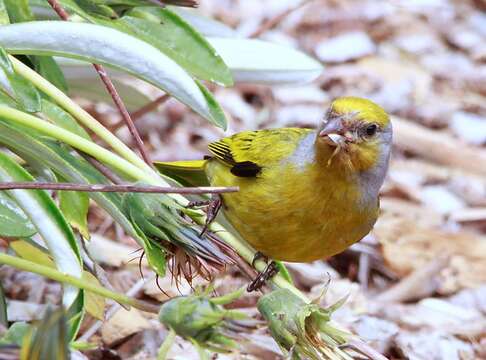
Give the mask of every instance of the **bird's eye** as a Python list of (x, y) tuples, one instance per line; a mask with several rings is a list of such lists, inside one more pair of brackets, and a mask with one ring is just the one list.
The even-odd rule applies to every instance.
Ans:
[(370, 137), (376, 134), (377, 130), (378, 130), (378, 126), (375, 124), (370, 124), (365, 128), (365, 132), (366, 136)]

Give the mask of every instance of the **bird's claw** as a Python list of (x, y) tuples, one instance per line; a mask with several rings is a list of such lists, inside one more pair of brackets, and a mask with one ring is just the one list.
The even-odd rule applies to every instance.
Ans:
[(222, 206), (222, 202), (220, 196), (213, 196), (210, 200), (200, 201), (191, 201), (186, 207), (191, 208), (206, 206), (206, 220), (202, 230), (199, 237), (201, 237), (207, 232), (208, 227), (211, 223), (216, 217), (220, 210)]
[[(279, 272), (279, 269), (275, 261), (271, 261), (262, 272), (260, 272), (254, 280), (248, 285), (247, 290), (249, 292), (255, 291), (261, 289), (265, 284), (265, 283)], [(257, 252), (254, 257), (253, 262), (255, 262), (258, 255), (261, 259), (263, 257), (267, 258), (262, 254)]]
[(255, 268), (255, 264), (258, 260), (262, 260), (266, 263), (268, 263), (268, 257), (261, 252), (259, 251), (257, 251), (254, 256), (251, 264), (253, 268), (254, 266)]

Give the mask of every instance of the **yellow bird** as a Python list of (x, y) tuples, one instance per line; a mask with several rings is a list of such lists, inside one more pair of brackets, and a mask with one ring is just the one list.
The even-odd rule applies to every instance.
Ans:
[(286, 128), (242, 132), (209, 144), (209, 150), (212, 156), (206, 160), (156, 164), (161, 171), (183, 179), (185, 171), (204, 171), (211, 186), (238, 186), (241, 191), (222, 195), (223, 211), (227, 219), (245, 240), (264, 255), (274, 259), (293, 262), (307, 262), (332, 256), (340, 252), (369, 233), (378, 217), (379, 209), (379, 190), (383, 183), (387, 170), (390, 156), (392, 137), (392, 127), (389, 117), (381, 107), (369, 100), (355, 97), (343, 97), (333, 101), (317, 130), (297, 128)]

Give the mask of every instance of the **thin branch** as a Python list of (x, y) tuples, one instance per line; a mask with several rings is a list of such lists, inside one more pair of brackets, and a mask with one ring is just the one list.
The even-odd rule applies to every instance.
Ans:
[[(136, 128), (124, 103), (110, 78), (102, 65), (96, 64), (92, 64), (103, 82), (108, 92), (112, 98), (129, 130), (142, 157), (147, 164), (148, 165), (153, 167), (152, 162), (146, 150), (143, 142)], [(48, 0), (48, 2), (61, 19), (68, 21), (69, 15), (56, 0)]]
[[(169, 99), (170, 99), (170, 95), (166, 94), (165, 94), (161, 96), (143, 106), (137, 110), (131, 113), (131, 117), (134, 122), (146, 114), (154, 110), (160, 105), (164, 103)], [(119, 121), (111, 127), (112, 131), (116, 131), (117, 130), (124, 125), (123, 121)]]
[(296, 11), (306, 5), (310, 2), (315, 0), (303, 0), (298, 4), (288, 9), (272, 18), (271, 18), (264, 22), (252, 33), (247, 37), (251, 38), (255, 38), (261, 36), (265, 32), (269, 31), (275, 27), (287, 17), (292, 13)]
[(69, 15), (56, 0), (47, 0), (50, 5), (60, 18), (66, 21), (68, 21)]
[(160, 96), (154, 100), (145, 105), (131, 114), (133, 119), (137, 119), (150, 112), (154, 110), (160, 105), (164, 103), (171, 98), (169, 94), (165, 94), (161, 96)]
[(168, 193), (172, 194), (176, 193), (181, 194), (192, 194), (196, 195), (207, 194), (216, 194), (234, 192), (240, 191), (238, 187), (171, 187), (149, 186), (136, 185), (92, 184), (62, 183), (38, 182), (0, 182), (0, 190), (28, 189), (45, 190), (77, 191), (90, 192), (122, 192), (145, 193)]
[(92, 64), (98, 73), (105, 86), (107, 90), (111, 96), (131, 134), (140, 153), (145, 162), (150, 166), (153, 166), (150, 158), (145, 148), (143, 141), (140, 136), (136, 128), (124, 103), (118, 93), (113, 83), (107, 74), (103, 66), (98, 64)]
[(96, 159), (89, 155), (81, 152), (81, 155), (94, 167), (102, 174), (113, 183), (116, 184), (122, 184), (123, 180), (116, 174), (113, 171), (103, 164)]

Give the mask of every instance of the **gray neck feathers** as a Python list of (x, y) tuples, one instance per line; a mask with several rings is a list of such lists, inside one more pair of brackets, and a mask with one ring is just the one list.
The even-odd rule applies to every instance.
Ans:
[(371, 202), (375, 202), (378, 196), (380, 188), (383, 184), (388, 168), (392, 144), (392, 128), (391, 123), (384, 130), (381, 136), (380, 151), (379, 158), (377, 164), (370, 169), (360, 173), (359, 176), (359, 180), (362, 192), (362, 200), (363, 204), (368, 204)]

